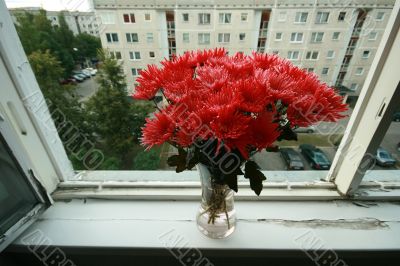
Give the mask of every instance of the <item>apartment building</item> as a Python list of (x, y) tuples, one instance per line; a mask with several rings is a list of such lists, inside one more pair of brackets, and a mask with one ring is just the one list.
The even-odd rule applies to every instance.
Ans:
[(165, 58), (169, 58), (174, 54), (182, 54), (186, 51), (219, 47), (225, 47), (230, 54), (241, 52), (248, 54), (254, 51), (278, 54), (292, 61), (295, 65), (316, 73), (329, 85), (341, 88), (343, 94), (353, 97), (358, 95), (363, 85), (394, 4), (395, 0), (332, 1), (328, 0), (268, 0), (264, 1), (250, 0), (201, 0), (197, 1), (181, 0), (93, 0), (93, 6), (97, 16), (101, 21), (100, 35), (103, 46), (109, 50), (111, 54), (122, 61), (130, 90), (134, 89), (136, 77), (149, 64), (157, 64)]
[[(75, 35), (81, 33), (86, 33), (94, 36), (99, 37), (99, 27), (100, 29), (99, 20), (95, 16), (94, 12), (67, 11), (51, 11), (46, 11), (47, 18), (51, 21), (52, 25), (59, 25), (59, 17), (62, 12), (64, 15), (67, 24), (69, 28)], [(40, 9), (39, 7), (29, 7), (25, 8), (17, 8), (9, 10), (12, 18), (16, 24), (17, 21), (16, 16), (25, 12), (29, 12), (30, 13), (35, 14), (39, 13)]]

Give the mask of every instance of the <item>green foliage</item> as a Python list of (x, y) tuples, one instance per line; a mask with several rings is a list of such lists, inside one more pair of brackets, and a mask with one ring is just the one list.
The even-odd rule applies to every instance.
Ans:
[(148, 151), (142, 151), (136, 155), (135, 159), (134, 157), (133, 168), (135, 170), (157, 170), (159, 166), (160, 162), (160, 154), (159, 149), (154, 148)]
[(100, 86), (96, 94), (90, 98), (86, 104), (86, 108), (88, 115), (88, 122), (93, 127), (92, 130), (105, 142), (106, 146), (110, 149), (110, 153), (119, 154), (123, 157), (131, 150), (134, 139), (131, 124), (130, 103), (127, 96), (125, 77), (121, 65), (115, 60), (107, 56), (103, 56), (103, 62), (99, 71), (97, 80)]
[(74, 47), (77, 49), (74, 54), (75, 55), (77, 60), (82, 60), (85, 58), (95, 58), (97, 55), (98, 50), (101, 49), (101, 42), (99, 38), (93, 36), (86, 33), (82, 33), (77, 35), (74, 40)]
[(99, 170), (120, 170), (121, 168), (121, 160), (119, 158), (113, 157), (109, 157), (105, 159), (101, 165), (100, 164)]

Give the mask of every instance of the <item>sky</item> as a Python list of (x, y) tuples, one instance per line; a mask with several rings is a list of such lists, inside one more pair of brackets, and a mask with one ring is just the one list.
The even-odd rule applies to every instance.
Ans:
[(87, 11), (90, 9), (89, 0), (5, 0), (6, 4), (8, 8), (27, 7), (41, 7), (47, 10), (57, 11), (60, 10), (66, 10), (77, 11), (75, 10), (83, 11)]

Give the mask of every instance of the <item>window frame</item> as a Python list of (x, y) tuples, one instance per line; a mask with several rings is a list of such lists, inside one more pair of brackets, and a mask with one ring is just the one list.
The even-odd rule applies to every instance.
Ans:
[[(291, 61), (296, 61), (300, 60), (300, 51), (298, 50), (289, 50), (288, 53), (287, 59)], [(296, 52), (297, 54), (297, 58), (293, 58), (293, 56)], [(291, 56), (288, 55), (290, 54)]]
[[(308, 17), (308, 12), (300, 11), (298, 12), (296, 12), (295, 17), (294, 23), (297, 24), (303, 24), (307, 23)], [(303, 16), (305, 13), (305, 20), (303, 21), (302, 22)], [(298, 20), (299, 18), (299, 22)]]
[(142, 59), (140, 51), (129, 51), (129, 60), (134, 61), (141, 61)]
[[(335, 50), (328, 50), (326, 55), (326, 59), (331, 59), (335, 58)], [(332, 52), (332, 56), (329, 56), (329, 52)]]
[[(315, 22), (315, 24), (325, 24), (329, 23), (330, 12), (328, 11), (318, 11), (316, 15)], [(323, 21), (324, 15), (325, 14), (327, 14), (326, 18), (326, 22), (324, 19)]]
[(147, 32), (146, 35), (146, 42), (149, 43), (147, 44), (154, 43), (154, 33), (152, 32)]
[[(397, 57), (388, 55), (392, 47), (400, 47), (399, 40), (395, 38), (399, 28), (400, 20), (399, 9), (400, 3), (396, 3), (394, 9), (388, 23), (388, 27), (385, 32), (380, 46), (377, 52), (365, 83), (365, 90), (363, 90), (349, 123), (349, 128), (346, 132), (333, 163), (325, 182), (320, 183), (323, 189), (320, 196), (327, 196), (328, 191), (337, 186), (339, 192), (343, 195), (349, 195), (354, 193), (354, 189), (358, 187), (361, 181), (360, 177), (355, 175), (356, 167), (350, 167), (346, 165), (346, 161), (340, 156), (344, 154), (344, 147), (348, 147), (354, 144), (354, 138), (351, 141), (349, 137), (351, 133), (362, 131), (365, 126), (361, 126), (360, 120), (367, 120), (368, 118), (366, 111), (374, 110), (375, 106), (368, 105), (369, 102), (360, 101), (363, 99), (371, 100), (371, 97), (377, 102), (372, 96), (382, 92), (377, 90), (375, 86), (381, 75), (388, 75), (393, 74), (393, 71), (382, 71), (386, 61)], [(20, 98), (31, 91), (32, 85), (40, 93), (39, 88), (29, 64), (25, 64), (27, 60), (13, 25), (11, 18), (6, 18), (10, 22), (3, 26), (12, 29), (12, 38), (0, 38), (0, 49), (6, 50), (1, 53), (6, 56), (6, 61), (16, 85)], [(78, 187), (84, 187), (89, 184), (78, 180), (82, 180), (83, 172), (75, 174), (63, 149), (62, 143), (57, 134), (53, 134), (55, 142), (62, 150), (58, 150), (53, 147), (54, 143), (50, 143), (45, 134), (39, 134), (40, 139), (39, 144), (42, 145), (47, 152), (46, 158), (51, 154), (51, 162), (53, 167), (59, 169), (60, 174), (52, 177), (41, 177), (47, 180), (50, 179), (57, 182), (64, 181), (60, 186), (74, 186), (76, 192), (81, 192)], [(38, 132), (43, 132), (43, 125), (38, 117), (29, 114), (29, 123), (35, 127)], [(169, 182), (166, 187), (172, 195), (180, 190), (169, 190), (180, 186), (174, 182)], [(368, 138), (361, 138), (363, 142), (371, 143), (375, 131), (370, 133)], [(296, 199), (297, 192), (286, 194), (287, 199)], [(287, 192), (289, 184), (281, 183), (276, 186), (282, 188)], [(151, 190), (154, 183), (147, 183), (142, 185)], [(278, 199), (273, 195), (265, 195), (264, 199)], [(393, 98), (395, 89), (391, 88), (384, 95), (391, 93)], [(312, 191), (307, 191), (308, 196), (318, 198)], [(23, 149), (27, 152), (33, 152), (34, 149)], [(143, 196), (147, 199), (152, 198), (147, 194)], [(40, 100), (43, 100), (43, 95), (39, 93)], [(18, 77), (27, 75), (25, 79), (18, 78)], [(400, 195), (397, 190), (395, 197), (399, 197)], [(247, 199), (251, 199), (255, 196), (247, 196)], [(211, 40), (211, 33), (202, 33), (209, 35)], [(66, 162), (68, 167), (62, 167)], [(390, 193), (385, 196), (393, 197)], [(5, 32), (0, 31), (0, 36)], [(340, 197), (336, 190), (333, 191)], [(100, 186), (105, 182), (99, 182)], [(200, 184), (196, 182), (196, 188)], [(391, 119), (388, 114), (387, 120)], [(267, 186), (274, 185), (266, 183)], [(380, 87), (387, 89), (387, 86)], [(381, 100), (382, 97), (375, 97)], [(5, 14), (5, 10), (0, 9)], [(9, 44), (4, 47), (4, 43)], [(392, 84), (394, 80), (389, 80)], [(127, 184), (126, 188), (129, 188), (129, 184)], [(98, 193), (103, 193), (100, 189)], [(74, 197), (78, 197), (76, 193)], [(27, 77), (30, 82), (27, 82)]]
[[(274, 41), (282, 41), (283, 39), (283, 32), (277, 32), (275, 33), (275, 37)], [(277, 38), (277, 34), (280, 34), (280, 39)]]
[[(232, 24), (232, 13), (228, 12), (221, 12), (220, 14), (219, 12), (218, 18), (219, 24), (225, 24), (223, 25), (229, 24), (227, 25)], [(228, 18), (230, 19), (227, 19)]]
[[(290, 43), (303, 43), (304, 39), (304, 33), (302, 32), (292, 32), (290, 38)], [(297, 37), (301, 36), (300, 40), (298, 40), (299, 38)], [(294, 35), (294, 39), (293, 41), (293, 37)]]
[[(139, 34), (137, 33), (125, 33), (127, 43), (139, 43)], [(136, 41), (133, 41), (134, 37), (133, 39), (134, 34), (137, 38), (136, 37)], [(129, 39), (128, 37), (129, 35)]]
[[(239, 34), (239, 42), (244, 42), (246, 39), (246, 33), (242, 33), (244, 32), (240, 33)], [(240, 37), (244, 36), (243, 37), (243, 38)]]
[[(325, 34), (324, 32), (312, 32), (311, 35), (311, 43), (322, 43), (324, 38)], [(317, 38), (320, 34), (321, 36), (321, 40), (319, 41), (318, 42)], [(315, 36), (315, 38), (312, 37)]]
[[(198, 13), (198, 24), (201, 25), (210, 25), (211, 23), (211, 13), (208, 13), (204, 12), (202, 13)], [(207, 19), (205, 19), (206, 17)], [(206, 20), (208, 19), (208, 21)]]
[[(184, 23), (188, 23), (189, 21), (189, 13), (182, 13), (182, 22)], [(185, 16), (187, 16), (187, 20), (185, 20)]]
[[(311, 51), (307, 51), (306, 54), (305, 59), (308, 60), (312, 60), (314, 61), (319, 59), (319, 51), (313, 50)], [(317, 55), (316, 58), (313, 58), (316, 52)], [(307, 56), (310, 55), (309, 57)]]
[[(241, 18), (240, 19), (241, 22), (248, 22), (248, 13), (246, 12), (242, 12), (240, 15)], [(243, 20), (243, 17), (245, 17), (245, 20)]]
[[(186, 32), (182, 33), (182, 43), (190, 43), (190, 33), (189, 32)], [(187, 36), (187, 39), (185, 39), (185, 36)]]
[[(198, 33), (198, 44), (201, 45), (206, 45), (211, 43), (211, 34), (207, 32), (202, 32)], [(205, 36), (208, 36), (208, 42), (203, 41), (206, 40)], [(201, 36), (203, 37), (200, 37)]]
[[(332, 35), (332, 40), (336, 41), (340, 40), (340, 38), (341, 32), (333, 32)], [(337, 38), (334, 37), (336, 37), (335, 34), (337, 34)]]
[[(218, 41), (218, 43), (223, 44), (231, 43), (230, 42), (230, 38), (231, 34), (229, 33), (218, 33), (217, 39)], [(227, 41), (225, 40), (228, 39)]]

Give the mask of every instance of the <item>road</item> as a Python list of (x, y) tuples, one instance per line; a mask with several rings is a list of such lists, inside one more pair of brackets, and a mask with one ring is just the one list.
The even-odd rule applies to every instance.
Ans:
[(96, 77), (94, 76), (89, 79), (87, 79), (84, 81), (80, 83), (78, 83), (76, 91), (77, 95), (80, 99), (79, 98), (79, 102), (83, 102), (88, 100), (89, 98), (95, 94), (99, 86), (97, 82), (95, 81)]

